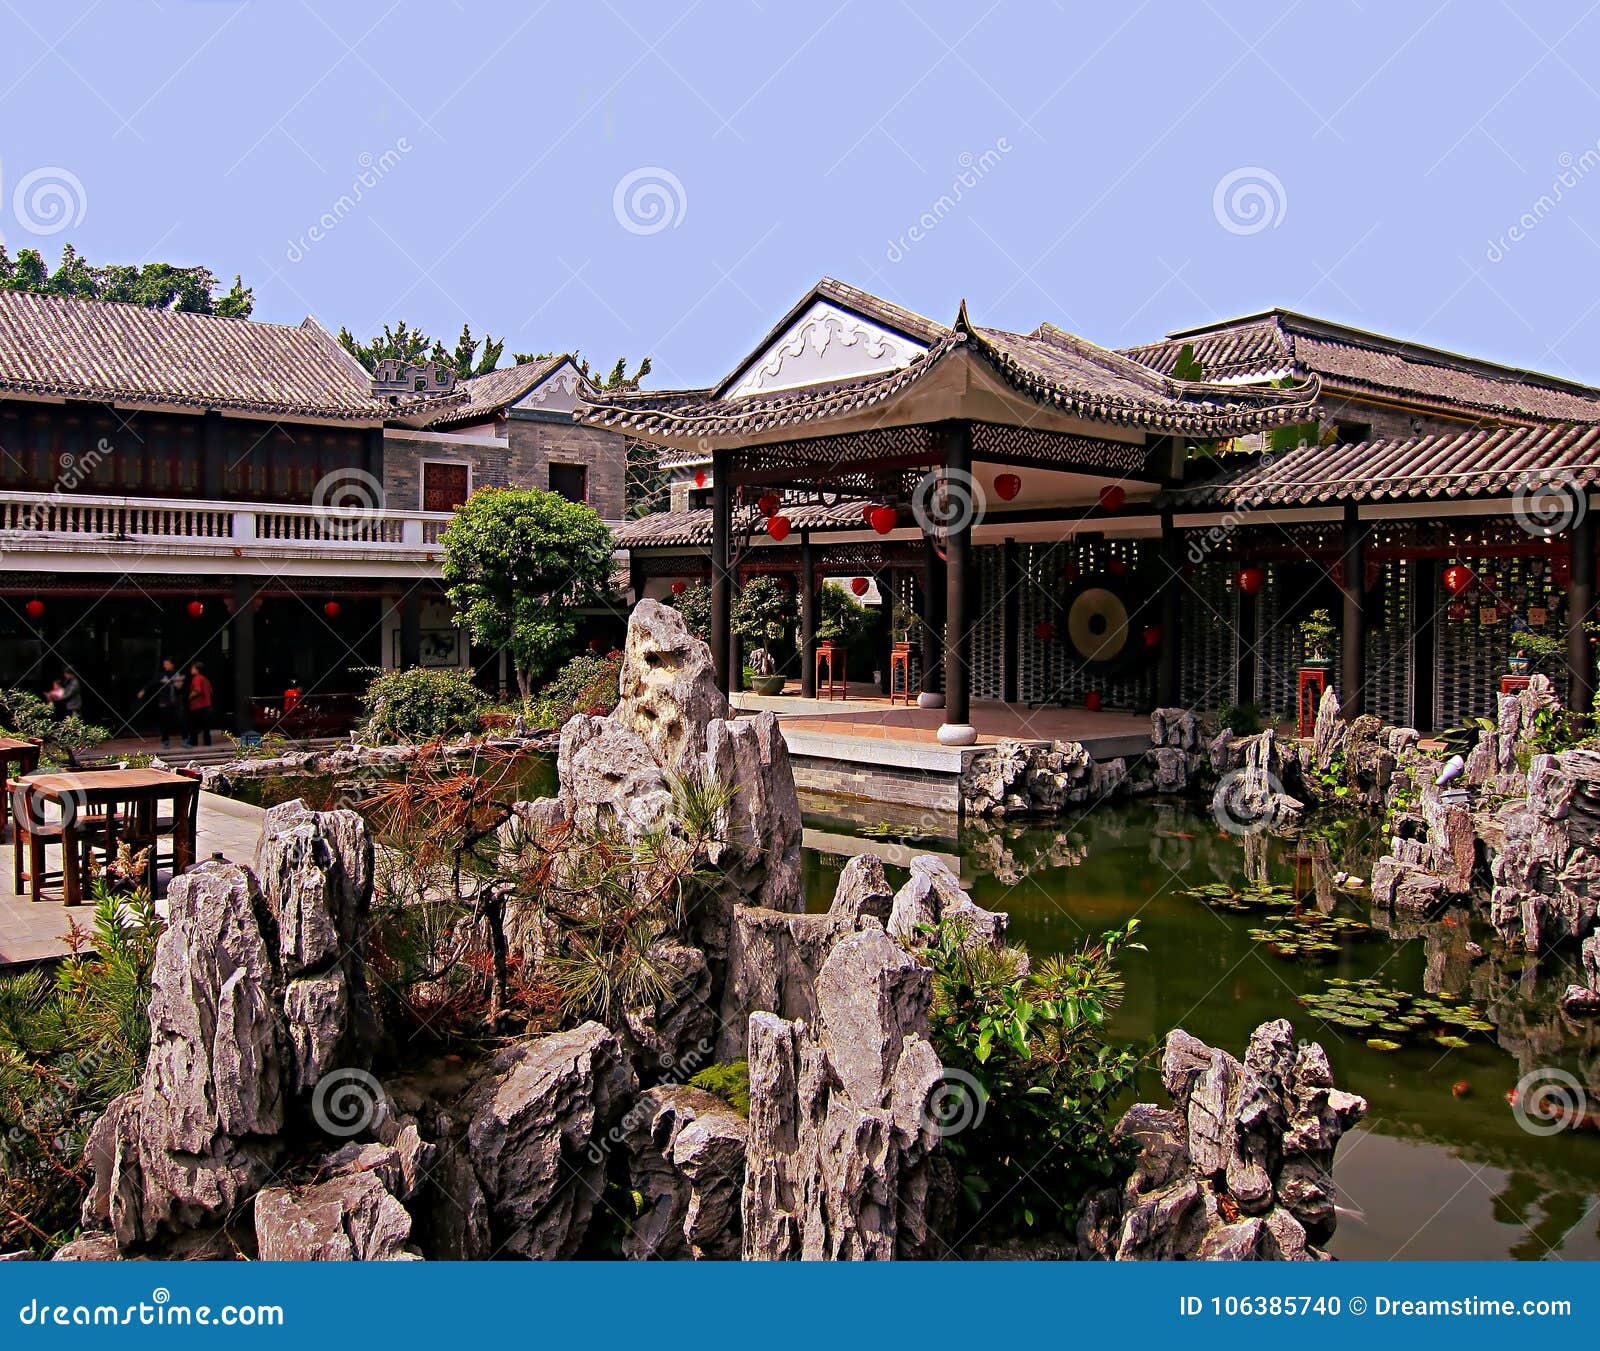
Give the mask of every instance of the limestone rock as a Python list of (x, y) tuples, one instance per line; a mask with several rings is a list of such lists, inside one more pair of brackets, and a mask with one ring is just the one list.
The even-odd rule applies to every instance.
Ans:
[[(719, 821), (720, 844), (712, 850), (710, 862), (720, 871), (741, 902), (789, 912), (804, 910), (801, 852), (803, 830), (800, 807), (787, 749), (774, 714), (766, 711), (750, 717), (712, 722), (706, 732), (704, 770), (709, 780), (734, 792)], [(717, 952), (714, 940), (706, 945)]]
[(1563, 1011), (1570, 1015), (1581, 1017), (1592, 1017), (1600, 1015), (1600, 993), (1591, 988), (1570, 983), (1561, 996), (1559, 1002)]
[(997, 946), (1002, 940), (1010, 918), (1006, 913), (988, 911), (979, 906), (962, 890), (959, 879), (942, 860), (930, 855), (912, 857), (909, 865), (910, 877), (895, 895), (888, 927), (889, 933), (908, 944), (926, 944), (925, 927), (950, 921), (966, 928), (968, 942)]
[(874, 855), (862, 854), (849, 860), (841, 872), (828, 914), (852, 928), (859, 927), (863, 919), (870, 917), (885, 925), (889, 922), (894, 900), (894, 891), (887, 878), (882, 860)]
[(618, 723), (638, 735), (649, 748), (654, 762), (673, 773), (686, 777), (697, 770), (711, 724), (729, 717), (728, 701), (719, 689), (708, 645), (690, 633), (681, 615), (675, 608), (644, 598), (630, 613), (619, 685), (620, 701), (613, 716)]
[(1154, 746), (1175, 748), (1187, 752), (1196, 750), (1200, 742), (1200, 732), (1199, 721), (1194, 713), (1185, 708), (1156, 708), (1151, 715), (1151, 741)]
[(57, 1261), (118, 1261), (122, 1259), (116, 1240), (108, 1233), (86, 1233), (57, 1249), (50, 1260)]
[(580, 714), (569, 720), (562, 731), (557, 763), (562, 805), (577, 830), (589, 835), (617, 831), (629, 842), (658, 827), (671, 811), (672, 797), (665, 773), (642, 736), (612, 718)]
[(1492, 864), (1491, 921), (1502, 938), (1539, 953), (1560, 942), (1584, 940), (1595, 928), (1600, 889), (1600, 753), (1576, 748), (1556, 755), (1535, 755), (1529, 766), (1526, 801), (1510, 804), (1499, 813), (1500, 844)]
[(684, 1084), (667, 1084), (644, 1091), (626, 1117), (631, 1183), (641, 1198), (640, 1211), (624, 1241), (624, 1254), (631, 1259), (733, 1259), (741, 1250), (740, 1207), (749, 1125), (735, 1109), (711, 1094)]
[(413, 1229), (410, 1215), (385, 1185), (384, 1179), (375, 1171), (353, 1171), (304, 1188), (268, 1187), (257, 1194), (254, 1205), (255, 1230), (260, 1259), (270, 1261), (402, 1261), (414, 1255), (405, 1250)]

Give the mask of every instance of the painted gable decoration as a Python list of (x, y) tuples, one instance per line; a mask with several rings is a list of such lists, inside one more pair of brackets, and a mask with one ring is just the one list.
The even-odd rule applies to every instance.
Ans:
[(572, 362), (568, 361), (559, 366), (524, 395), (514, 406), (525, 411), (570, 415), (581, 400), (583, 381), (581, 374)]
[(903, 367), (927, 350), (925, 345), (877, 324), (819, 298), (784, 333), (745, 368), (727, 392), (727, 397), (737, 397), (846, 379)]

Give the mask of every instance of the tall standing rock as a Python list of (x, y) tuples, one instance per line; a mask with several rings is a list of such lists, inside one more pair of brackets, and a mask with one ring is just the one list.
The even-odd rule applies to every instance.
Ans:
[(644, 1091), (625, 1119), (632, 1185), (639, 1198), (639, 1212), (623, 1245), (629, 1259), (737, 1259), (741, 1248), (740, 1210), (749, 1124), (731, 1105), (706, 1092), (684, 1084), (664, 1084)]
[(681, 614), (672, 607), (647, 599), (638, 602), (630, 614), (619, 684), (620, 701), (612, 717), (641, 737), (648, 746), (656, 763), (669, 772), (685, 777), (697, 771), (710, 725), (729, 716), (728, 700), (718, 687), (709, 647), (689, 632)]

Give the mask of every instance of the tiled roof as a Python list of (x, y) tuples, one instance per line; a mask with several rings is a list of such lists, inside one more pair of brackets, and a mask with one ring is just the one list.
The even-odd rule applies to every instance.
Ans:
[[(613, 531), (615, 543), (620, 547), (691, 545), (709, 545), (712, 538), (712, 512), (708, 507), (689, 510), (654, 513), (627, 522)], [(796, 532), (802, 529), (837, 531), (869, 528), (863, 516), (863, 502), (851, 500), (830, 505), (812, 504), (783, 506), (783, 514)], [(735, 534), (755, 523), (755, 508), (746, 508), (735, 514)]]
[(1561, 489), (1588, 488), (1600, 480), (1600, 425), (1545, 426), (1490, 429), (1334, 446), (1307, 446), (1272, 457), (1239, 457), (1240, 463), (1207, 482), (1169, 491), (1162, 502), (1180, 509), (1239, 509), (1276, 506), (1315, 505), (1352, 500), (1364, 502), (1409, 501), (1538, 492), (1542, 485)]
[(1162, 373), (1171, 373), (1185, 344), (1191, 346), (1206, 380), (1266, 380), (1288, 375), (1319, 375), (1327, 387), (1521, 420), (1600, 421), (1600, 390), (1535, 372), (1518, 370), (1280, 310), (1170, 334), (1165, 340), (1124, 349), (1124, 354)]
[(956, 321), (924, 353), (903, 367), (846, 380), (730, 399), (713, 389), (597, 394), (575, 414), (580, 421), (646, 437), (713, 437), (755, 434), (804, 425), (810, 435), (821, 435), (825, 421), (870, 409), (920, 381), (958, 351), (969, 350), (1020, 393), (1038, 403), (1098, 421), (1146, 428), (1153, 431), (1210, 436), (1238, 435), (1305, 419), (1318, 393), (1315, 381), (1294, 390), (1177, 381), (1121, 354), (1104, 349), (1045, 324), (1028, 336), (973, 326), (963, 305)]
[(465, 424), (487, 420), (523, 397), (569, 358), (565, 353), (540, 360), (497, 369), (458, 383), (456, 392), (465, 396), (463, 402), (436, 415), (427, 423), (431, 427)]
[(373, 421), (404, 417), (457, 402), (457, 395), (405, 399), (396, 403), (372, 397), (369, 374), (314, 319), (295, 326), (153, 309), (140, 306), (0, 291), (0, 391), (109, 402), (144, 403), (328, 419)]

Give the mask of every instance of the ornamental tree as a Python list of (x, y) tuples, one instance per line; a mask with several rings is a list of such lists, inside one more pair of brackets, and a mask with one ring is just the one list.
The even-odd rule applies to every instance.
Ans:
[(610, 577), (614, 547), (610, 530), (593, 509), (550, 492), (527, 489), (480, 489), (461, 506), (443, 536), (443, 580), (457, 620), (479, 645), (505, 649), (510, 655), (523, 699), (530, 698), (539, 674), (555, 666), (574, 638), (578, 607), (602, 601)]

